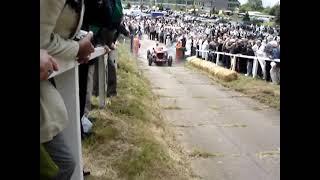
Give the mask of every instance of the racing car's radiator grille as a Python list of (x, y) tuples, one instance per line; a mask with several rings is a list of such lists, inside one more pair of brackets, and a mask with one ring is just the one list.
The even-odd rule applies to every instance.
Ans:
[(158, 53), (157, 56), (158, 59), (163, 59), (164, 57), (164, 53)]

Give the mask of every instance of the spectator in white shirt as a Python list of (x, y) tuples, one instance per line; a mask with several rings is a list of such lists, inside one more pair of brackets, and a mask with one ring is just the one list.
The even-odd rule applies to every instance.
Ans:
[[(202, 51), (207, 51), (209, 48), (208, 40), (206, 38), (205, 41), (203, 43), (202, 47)], [(208, 53), (204, 52), (202, 54), (202, 58), (205, 59), (206, 59), (206, 57)]]
[(255, 44), (252, 48), (256, 56), (258, 55), (256, 54), (259, 49), (261, 45), (261, 41), (259, 40), (257, 40)]
[[(266, 44), (267, 46), (266, 40), (263, 40), (261, 45), (257, 52), (256, 51), (256, 56), (258, 57), (262, 57), (265, 58), (266, 56), (265, 50)], [(266, 61), (262, 59), (260, 59), (258, 58), (258, 61), (262, 70), (263, 75), (263, 79), (266, 79), (267, 78), (266, 69)]]

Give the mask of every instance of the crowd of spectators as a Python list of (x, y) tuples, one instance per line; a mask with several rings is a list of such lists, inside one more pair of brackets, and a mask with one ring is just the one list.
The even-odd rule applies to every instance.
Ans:
[[(165, 44), (170, 45), (180, 42), (185, 49), (185, 56), (192, 56), (196, 55), (199, 57), (216, 63), (217, 55), (214, 51), (235, 54), (239, 54), (259, 57), (261, 58), (280, 59), (280, 29), (275, 27), (253, 25), (253, 24), (248, 25), (234, 22), (227, 22), (223, 23), (215, 22), (188, 20), (182, 17), (166, 16), (157, 18), (147, 17), (126, 17), (125, 22), (130, 28), (131, 34), (138, 34), (140, 37), (144, 33), (148, 35), (149, 39), (158, 41)], [(277, 72), (279, 75), (280, 67), (280, 61), (273, 62), (258, 58), (258, 74), (262, 79), (279, 83), (279, 77), (275, 78), (278, 80), (272, 80), (270, 73)], [(247, 76), (252, 76), (253, 59), (245, 58), (237, 58), (235, 70), (240, 73), (243, 73)], [(222, 55), (219, 59), (219, 65), (224, 67), (230, 69), (232, 65), (230, 56), (226, 55)], [(206, 53), (206, 51), (210, 51), (210, 53)]]

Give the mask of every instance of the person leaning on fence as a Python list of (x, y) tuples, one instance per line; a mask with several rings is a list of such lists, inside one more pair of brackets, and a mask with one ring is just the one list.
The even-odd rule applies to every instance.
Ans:
[(108, 70), (107, 71), (107, 97), (112, 97), (117, 96), (117, 55), (116, 48), (117, 40), (120, 35), (120, 34), (124, 35), (128, 37), (129, 36), (129, 32), (125, 29), (127, 28), (123, 26), (125, 24), (121, 24), (123, 25), (120, 25), (115, 34), (113, 38), (113, 43), (111, 46), (111, 50), (109, 54), (108, 53), (107, 66)]
[[(50, 55), (62, 61), (77, 61), (81, 63), (87, 63), (89, 59), (89, 55), (95, 51), (90, 41), (92, 37), (89, 35), (78, 42), (72, 40), (80, 29), (84, 10), (83, 2), (79, 0), (40, 0), (40, 48), (47, 50)], [(40, 81), (40, 142), (58, 167), (60, 172), (52, 179), (63, 180), (69, 180), (71, 177), (76, 166), (75, 161), (67, 144), (62, 131), (68, 126), (68, 116), (66, 107), (64, 103), (63, 99), (55, 87), (59, 82), (51, 78), (51, 81), (45, 80)]]
[[(280, 82), (280, 63), (272, 62), (270, 64), (271, 66), (270, 71), (270, 75), (272, 82), (272, 83), (277, 84), (281, 83)], [(273, 41), (271, 42), (272, 48), (271, 53), (269, 57), (269, 58), (274, 59), (280, 59), (280, 49), (278, 43), (279, 42)]]
[(133, 52), (133, 42), (135, 31), (135, 30), (132, 23), (130, 23), (128, 29), (129, 27), (130, 37), (130, 51)]
[[(85, 0), (86, 9), (86, 13), (84, 17), (83, 26), (82, 28), (87, 31), (92, 31), (94, 34), (93, 42), (95, 46), (104, 46), (108, 55), (107, 62), (105, 62), (106, 70), (107, 96), (114, 96), (117, 94), (116, 89), (116, 62), (114, 54), (115, 54), (115, 41), (121, 33), (128, 37), (130, 32), (126, 31), (126, 26), (123, 21), (123, 16), (121, 0), (107, 0), (99, 1)], [(91, 133), (90, 129), (91, 125), (90, 119), (88, 119), (88, 115), (91, 108), (91, 99), (93, 92), (98, 84), (95, 74), (97, 75), (98, 65), (97, 63), (100, 58), (105, 60), (102, 56), (92, 59), (90, 63), (81, 65), (79, 67), (79, 88), (80, 110), (80, 116), (83, 121), (81, 121), (81, 133), (83, 138), (87, 137)], [(93, 93), (96, 95), (98, 93)]]
[[(40, 144), (40, 179), (48, 179), (52, 178), (57, 175), (57, 174), (59, 170), (58, 166), (54, 163), (52, 159), (44, 147), (43, 144)], [(53, 57), (48, 54), (46, 50), (40, 49), (40, 81), (42, 81), (47, 80), (53, 71), (57, 71), (58, 69), (58, 65), (56, 61)]]
[[(250, 76), (252, 75), (253, 61), (255, 60), (251, 59), (247, 59), (247, 74), (246, 72), (245, 76)], [(254, 56), (255, 55), (253, 49), (252, 50), (252, 45), (250, 44), (248, 44), (246, 48), (246, 51), (244, 55), (250, 56)]]

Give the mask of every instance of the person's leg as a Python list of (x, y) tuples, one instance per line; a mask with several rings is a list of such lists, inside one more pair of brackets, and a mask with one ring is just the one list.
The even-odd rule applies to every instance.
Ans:
[(242, 74), (246, 74), (247, 72), (247, 64), (249, 63), (246, 63), (250, 60), (249, 59), (243, 58), (241, 62), (241, 68), (240, 66), (241, 72)]
[(213, 54), (213, 61), (216, 65), (216, 58), (217, 56), (214, 52)]
[(228, 56), (224, 55), (222, 55), (223, 59), (222, 57), (223, 60), (224, 68), (227, 68), (228, 70)]
[(271, 76), (272, 83), (277, 84), (281, 83), (280, 82), (280, 69), (278, 68), (276, 63), (275, 62), (271, 62), (270, 76)]
[[(87, 83), (88, 71), (89, 65), (87, 64), (82, 64), (80, 65), (79, 66), (79, 73), (78, 71), (79, 77), (79, 92), (80, 110), (80, 119), (81, 119), (84, 113), (85, 105), (86, 101), (87, 87)], [(84, 135), (83, 132), (82, 122), (81, 124), (80, 122), (81, 131), (81, 135)]]
[(239, 59), (235, 57), (230, 57), (230, 62), (231, 66), (230, 64), (230, 69), (238, 72), (239, 74), (239, 62), (238, 64)]
[(252, 60), (248, 60), (247, 63), (247, 74), (245, 75), (250, 76), (252, 75), (252, 67), (253, 63)]
[(93, 64), (94, 65), (89, 65), (87, 81), (87, 87), (86, 100), (85, 104), (84, 115), (86, 115), (86, 117), (91, 109), (91, 100), (93, 88), (93, 83), (94, 75), (95, 65)]
[(130, 35), (130, 51), (133, 52), (133, 37), (134, 39), (133, 35)]
[(276, 76), (275, 65), (272, 64), (271, 66), (272, 66), (270, 70), (271, 82), (274, 84), (278, 83), (277, 82)]
[(62, 133), (59, 133), (58, 135), (54, 137), (51, 141), (44, 143), (43, 144), (45, 148), (49, 154), (52, 159), (59, 168), (59, 171), (57, 175), (53, 180), (70, 180), (75, 168), (76, 164), (73, 156), (72, 156), (70, 148), (67, 145), (62, 135)]
[(107, 67), (108, 65), (108, 75), (107, 80), (108, 78), (107, 84), (108, 82), (107, 89), (107, 97), (113, 96), (117, 95), (117, 85), (116, 68), (116, 51), (114, 50), (110, 52), (108, 56)]
[(267, 76), (266, 71), (266, 64), (265, 60), (258, 59), (259, 61), (259, 62), (262, 72), (263, 79), (266, 80), (267, 77), (265, 76)]
[(196, 50), (197, 50), (199, 51), (196, 51), (196, 55), (198, 59), (200, 56), (199, 48), (200, 50), (199, 45), (197, 45)]
[(98, 63), (96, 63), (92, 66), (94, 66), (93, 81), (93, 88), (92, 95), (97, 96), (98, 96), (98, 90), (99, 92), (98, 88), (99, 90), (98, 85), (98, 78), (99, 80), (98, 75)]
[(280, 63), (277, 63), (276, 67), (277, 71), (277, 77), (279, 84), (280, 82)]
[(271, 81), (270, 71), (271, 67), (270, 63), (272, 63), (270, 61), (266, 61), (266, 81)]

